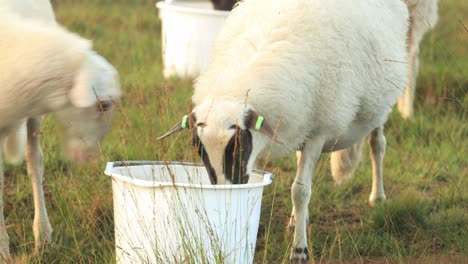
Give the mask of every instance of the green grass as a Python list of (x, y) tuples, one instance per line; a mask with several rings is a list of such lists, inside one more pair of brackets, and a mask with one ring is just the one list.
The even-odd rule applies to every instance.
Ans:
[[(419, 258), (427, 256), (461, 255), (466, 262), (468, 251), (468, 157), (468, 30), (468, 2), (455, 0), (440, 1), (440, 20), (435, 30), (426, 36), (421, 47), (421, 64), (416, 97), (416, 115), (412, 121), (403, 121), (395, 110), (386, 126), (387, 152), (384, 162), (384, 179), (388, 203), (371, 209), (366, 203), (371, 187), (371, 164), (367, 154), (363, 160), (353, 180), (335, 189), (328, 169), (329, 155), (323, 155), (314, 178), (314, 185), (310, 208), (309, 244), (313, 257), (317, 262), (351, 260), (358, 262), (369, 260)], [(175, 160), (198, 161), (197, 156), (188, 148), (189, 135), (182, 133), (169, 140), (155, 143), (154, 138), (164, 132), (190, 110), (191, 80), (169, 79), (162, 78), (160, 28), (156, 7), (152, 1), (97, 0), (75, 1), (54, 1), (58, 19), (71, 30), (93, 40), (95, 49), (111, 61), (119, 70), (124, 94), (116, 116), (113, 129), (106, 139), (100, 159), (81, 167), (66, 160), (61, 149), (61, 143), (55, 122), (48, 116), (44, 122), (42, 143), (45, 155), (45, 190), (50, 220), (54, 230), (53, 237), (54, 245), (37, 256), (29, 255), (33, 250), (32, 220), (34, 211), (30, 185), (24, 166), (6, 166), (5, 214), (11, 243), (10, 248), (18, 263), (111, 263), (115, 261), (114, 251), (113, 216), (111, 180), (103, 174), (105, 161), (122, 160)], [(295, 173), (295, 160), (293, 156), (266, 162), (266, 169), (277, 174), (273, 184), (265, 188), (255, 260), (260, 263), (277, 263), (287, 260), (291, 237), (285, 227), (291, 210), (290, 189)]]

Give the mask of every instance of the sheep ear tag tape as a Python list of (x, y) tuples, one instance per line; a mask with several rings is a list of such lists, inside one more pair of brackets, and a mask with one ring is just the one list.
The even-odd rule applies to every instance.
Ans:
[(263, 123), (264, 119), (264, 117), (260, 115), (259, 115), (256, 122), (255, 126), (255, 130), (258, 131), (259, 131)]
[[(258, 116), (255, 126), (255, 130), (258, 131), (259, 131), (264, 121), (264, 117), (260, 115), (261, 116)], [(188, 115), (184, 115), (181, 122), (181, 126), (183, 129), (187, 128)]]
[(181, 126), (183, 129), (187, 128), (188, 115), (184, 115), (182, 119)]

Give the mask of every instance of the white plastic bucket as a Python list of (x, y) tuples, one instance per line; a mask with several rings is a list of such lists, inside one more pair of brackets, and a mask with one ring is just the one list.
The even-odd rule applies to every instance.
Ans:
[(164, 77), (178, 76), (179, 77), (196, 77), (207, 67), (210, 61), (212, 48), (215, 37), (223, 25), (225, 19), (228, 15), (230, 11), (224, 11), (214, 10), (210, 1), (206, 0), (195, 0), (191, 1), (183, 1), (161, 2), (156, 3), (156, 6), (159, 10), (159, 15), (162, 25), (162, 41), (163, 63), (164, 68), (163, 73)]
[(271, 183), (273, 174), (256, 170), (251, 176), (248, 184), (234, 185), (211, 185), (205, 166), (188, 163), (145, 161), (128, 161), (126, 162), (108, 162), (104, 173), (112, 177), (114, 209), (116, 256), (117, 263), (253, 263), (256, 240), (259, 225), (263, 187)]

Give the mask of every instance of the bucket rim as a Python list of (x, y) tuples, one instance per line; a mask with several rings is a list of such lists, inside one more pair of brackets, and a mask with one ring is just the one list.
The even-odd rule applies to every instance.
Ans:
[(193, 14), (201, 15), (216, 16), (227, 17), (227, 15), (231, 12), (229, 11), (204, 9), (188, 6), (181, 5), (180, 2), (177, 4), (170, 3), (163, 1), (158, 1), (155, 5), (158, 9), (162, 9), (160, 10), (166, 9), (182, 13)]
[(111, 177), (116, 180), (131, 184), (136, 186), (149, 188), (160, 187), (180, 187), (204, 189), (252, 189), (266, 186), (270, 184), (276, 175), (270, 172), (259, 170), (253, 170), (253, 173), (263, 175), (263, 179), (261, 182), (249, 184), (226, 184), (220, 185), (204, 184), (186, 183), (164, 182), (155, 182), (146, 180), (136, 179), (121, 175), (113, 172), (113, 169), (117, 167), (129, 167), (150, 165), (157, 166), (165, 165), (163, 166), (180, 165), (187, 166), (204, 167), (204, 164), (199, 163), (172, 161), (155, 161), (146, 160), (142, 161), (115, 161), (107, 162), (104, 174)]

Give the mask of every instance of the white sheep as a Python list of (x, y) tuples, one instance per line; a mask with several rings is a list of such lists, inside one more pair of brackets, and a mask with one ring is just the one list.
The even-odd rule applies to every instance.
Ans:
[[(117, 71), (103, 58), (91, 50), (91, 43), (74, 34), (70, 33), (56, 24), (49, 1), (42, 1), (43, 6), (32, 8), (33, 4), (30, 0), (25, 0), (22, 5), (17, 1), (2, 1), (0, 3), (0, 67), (0, 146), (4, 145), (4, 151), (0, 153), (0, 164), (3, 158), (17, 160), (22, 158), (25, 148), (28, 168), (28, 175), (32, 181), (35, 210), (33, 229), (35, 240), (36, 251), (40, 249), (44, 242), (50, 242), (52, 231), (47, 214), (42, 186), (43, 176), (43, 155), (39, 142), (41, 116), (48, 113), (53, 113), (64, 129), (65, 148), (69, 157), (80, 162), (87, 161), (97, 154), (99, 145), (110, 126), (113, 112), (113, 100), (119, 98), (120, 90)], [(9, 258), (9, 244), (3, 216), (3, 184), (4, 180), (3, 167), (0, 166), (0, 261)], [(27, 142), (25, 147), (25, 135), (27, 130)], [(27, 10), (37, 10), (32, 13)]]
[(407, 76), (406, 34), (408, 26), (408, 10), (402, 1), (378, 0), (374, 1), (358, 0), (244, 0), (234, 9), (215, 42), (212, 60), (206, 71), (197, 79), (192, 99), (194, 106), (192, 113), (177, 124), (160, 139), (186, 127), (192, 128), (194, 141), (198, 147), (212, 183), (246, 183), (260, 156), (283, 156), (297, 150), (297, 174), (291, 189), (293, 206), (290, 225), (295, 227), (291, 259), (302, 261), (308, 258), (307, 233), (308, 204), (311, 196), (312, 176), (321, 153), (349, 148), (369, 135), (373, 172), (373, 181), (370, 203), (385, 199), (382, 166), (386, 143), (382, 128), (397, 99), (403, 93)]
[[(425, 33), (430, 29), (434, 27), (438, 19), (437, 10), (437, 0), (405, 0), (409, 13), (409, 29), (407, 33), (408, 67), (408, 77), (405, 91), (403, 95), (398, 98), (398, 109), (402, 117), (406, 119), (410, 118), (413, 114), (413, 104), (415, 93), (416, 79), (418, 74), (419, 62), (419, 45)], [(333, 152), (331, 155), (331, 171), (336, 185), (339, 185), (353, 176), (354, 172), (358, 166), (362, 156), (362, 151), (364, 144), (364, 139), (349, 148)]]
[(422, 39), (426, 32), (433, 28), (436, 24), (438, 19), (438, 5), (437, 0), (404, 0), (408, 7), (410, 25), (408, 33), (408, 62), (409, 66), (408, 71), (408, 80), (405, 92), (405, 94), (398, 99), (398, 109), (402, 116), (405, 119), (412, 117), (414, 111), (413, 108), (415, 93), (416, 83), (419, 67), (419, 46)]
[[(408, 69), (408, 79), (404, 95), (400, 96), (398, 100), (398, 109), (403, 118), (408, 119), (413, 115), (414, 109), (413, 109), (416, 85), (419, 68), (419, 46), (425, 33), (432, 29), (436, 25), (438, 18), (438, 0), (404, 0), (409, 10), (410, 22), (410, 27), (408, 31), (408, 37), (407, 42), (409, 54), (408, 59), (409, 68)], [(358, 164), (361, 156), (360, 154), (363, 144), (357, 144), (353, 152), (347, 155), (338, 155), (345, 162), (340, 164), (344, 164), (345, 168), (336, 167), (337, 175), (346, 174), (346, 175), (335, 177), (337, 184), (341, 183), (342, 179), (350, 177)], [(231, 10), (238, 0), (211, 0), (215, 9), (224, 10)], [(352, 160), (354, 158), (357, 160)]]

